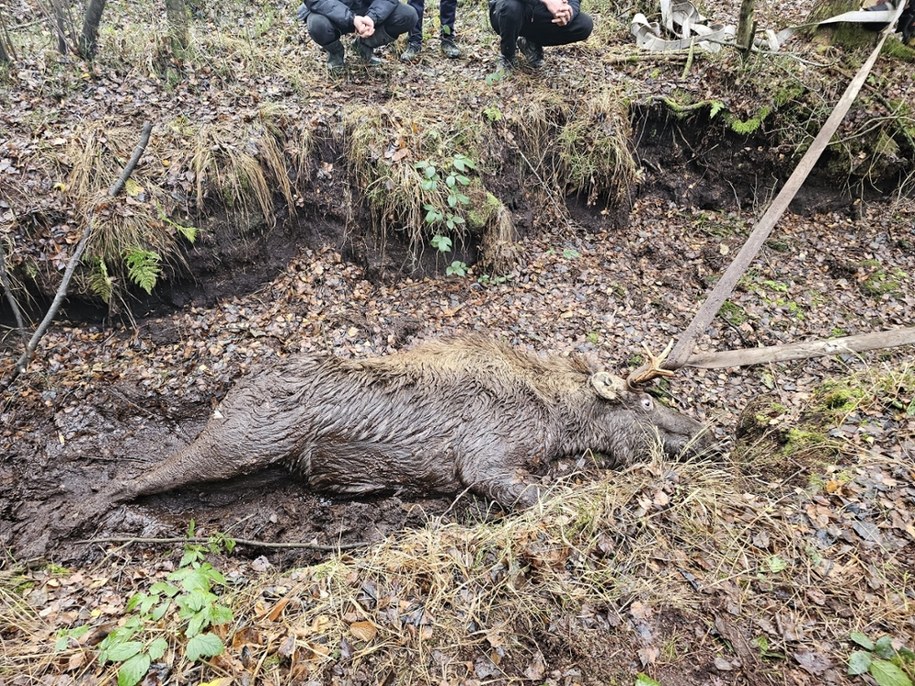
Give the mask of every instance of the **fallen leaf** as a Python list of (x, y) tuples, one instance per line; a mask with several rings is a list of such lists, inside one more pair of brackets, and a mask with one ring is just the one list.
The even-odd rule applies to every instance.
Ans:
[(832, 666), (831, 662), (827, 656), (812, 651), (806, 650), (793, 653), (792, 656), (802, 669), (815, 676), (819, 676)]
[(377, 628), (371, 621), (358, 621), (360, 622), (355, 622), (350, 625), (350, 631), (357, 640), (370, 641), (377, 635)]

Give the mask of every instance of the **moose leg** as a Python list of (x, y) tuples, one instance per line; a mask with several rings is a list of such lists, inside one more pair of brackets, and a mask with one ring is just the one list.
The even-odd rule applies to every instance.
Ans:
[(504, 473), (489, 479), (475, 481), (470, 484), (470, 488), (474, 493), (494, 501), (504, 508), (509, 510), (514, 509), (518, 510), (530, 508), (538, 502), (540, 495), (540, 488), (529, 480), (529, 474)]

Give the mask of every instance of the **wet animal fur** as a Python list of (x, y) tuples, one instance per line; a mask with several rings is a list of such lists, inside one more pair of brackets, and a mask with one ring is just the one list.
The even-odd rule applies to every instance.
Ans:
[(658, 435), (668, 452), (678, 453), (703, 430), (698, 422), (653, 401), (649, 395), (616, 385), (610, 400), (599, 393), (593, 379), (598, 370), (584, 357), (539, 356), (492, 340), (470, 337), (444, 342), (432, 342), (391, 356), (349, 361), (331, 356), (299, 356), (255, 373), (235, 384), (196, 440), (148, 472), (120, 485), (108, 500), (118, 502), (199, 482), (227, 479), (281, 463), (303, 478), (308, 487), (330, 493), (357, 495), (384, 492), (455, 494), (467, 489), (509, 507), (532, 505), (540, 495), (530, 473), (550, 460), (591, 450), (609, 454), (625, 464), (647, 453), (647, 440)]

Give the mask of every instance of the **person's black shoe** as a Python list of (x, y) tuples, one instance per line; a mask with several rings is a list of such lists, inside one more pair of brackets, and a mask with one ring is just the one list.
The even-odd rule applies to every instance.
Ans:
[(441, 36), (441, 52), (447, 57), (453, 59), (461, 56), (461, 51), (459, 47), (452, 36)]
[(366, 66), (375, 67), (382, 65), (384, 61), (375, 55), (374, 48), (365, 45), (362, 39), (357, 39), (356, 42), (357, 51), (362, 61)]
[(333, 74), (338, 74), (343, 72), (344, 68), (344, 61), (345, 53), (343, 44), (338, 40), (324, 47), (324, 49), (327, 53), (327, 69)]
[(517, 39), (517, 46), (529, 63), (532, 68), (539, 69), (544, 65), (543, 47), (522, 36)]
[(495, 71), (495, 74), (501, 77), (506, 77), (512, 74), (517, 68), (517, 63), (515, 57), (511, 56), (500, 55), (497, 67)]
[(407, 48), (400, 54), (400, 59), (405, 62), (413, 62), (419, 55), (422, 48), (422, 44), (413, 42), (408, 43)]

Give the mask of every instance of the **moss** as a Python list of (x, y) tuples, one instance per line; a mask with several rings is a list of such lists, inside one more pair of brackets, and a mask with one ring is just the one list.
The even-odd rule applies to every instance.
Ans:
[(902, 294), (901, 282), (906, 276), (905, 272), (898, 269), (888, 272), (882, 268), (879, 262), (872, 260), (867, 260), (861, 263), (864, 268), (873, 268), (875, 264), (880, 266), (874, 269), (860, 285), (860, 290), (866, 295), (876, 297), (888, 294)]
[(805, 88), (799, 83), (789, 81), (780, 86), (775, 92), (773, 99), (776, 107), (782, 107), (796, 100), (805, 92)]
[(771, 107), (765, 106), (758, 111), (756, 115), (746, 120), (741, 120), (731, 114), (729, 125), (734, 132), (743, 135), (748, 135), (757, 131), (763, 122), (772, 112)]
[[(475, 201), (467, 213), (466, 218), (468, 228), (473, 231), (479, 231), (486, 227), (502, 205), (501, 201), (494, 195), (482, 188), (482, 184), (475, 179), (468, 193)], [(482, 195), (482, 202), (476, 200)]]
[(723, 303), (719, 313), (720, 317), (733, 326), (739, 326), (749, 320), (749, 316), (743, 308), (728, 300)]
[(915, 48), (910, 47), (901, 41), (894, 39), (890, 39), (885, 42), (881, 52), (881, 56), (899, 60), (910, 63), (915, 63)]
[(785, 444), (782, 449), (782, 454), (786, 456), (790, 456), (827, 446), (831, 441), (825, 433), (809, 428), (792, 428), (787, 431)]
[(817, 409), (827, 414), (844, 415), (852, 411), (866, 398), (867, 394), (862, 388), (850, 385), (841, 381), (828, 381), (818, 388), (815, 394)]

